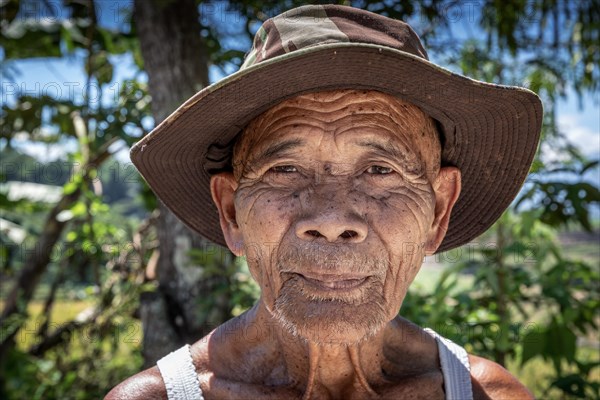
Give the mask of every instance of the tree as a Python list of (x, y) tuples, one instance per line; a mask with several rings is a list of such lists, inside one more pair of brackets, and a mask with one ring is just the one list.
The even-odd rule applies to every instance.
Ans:
[[(182, 224), (164, 205), (160, 204), (157, 227), (160, 255), (157, 268), (158, 291), (146, 294), (142, 299), (142, 317), (144, 328), (144, 359), (147, 366), (152, 365), (166, 353), (207, 334), (211, 329), (229, 317), (228, 300), (222, 295), (214, 300), (213, 309), (208, 312), (198, 312), (198, 306), (206, 296), (213, 292), (216, 285), (225, 284), (224, 277), (215, 276), (209, 279), (202, 272), (203, 265), (193, 266), (190, 257), (191, 249), (207, 249), (208, 243)], [(149, 78), (149, 86), (155, 123), (159, 123), (188, 98), (208, 84), (208, 56), (206, 46), (201, 40), (198, 8), (195, 0), (169, 1), (149, 1), (135, 0), (134, 20), (140, 42), (145, 69)], [(234, 257), (225, 253), (224, 256), (229, 263)]]
[[(34, 394), (33, 387), (37, 386), (37, 396), (52, 398), (77, 397), (87, 393), (98, 397), (103, 391), (102, 386), (113, 384), (127, 373), (120, 366), (105, 375), (98, 366), (117, 350), (114, 342), (107, 352), (105, 339), (110, 339), (118, 320), (129, 323), (143, 284), (146, 242), (134, 228), (132, 246), (124, 245), (128, 224), (111, 218), (109, 207), (103, 203), (102, 183), (108, 180), (99, 173), (120, 145), (130, 146), (144, 131), (142, 120), (148, 115), (148, 98), (144, 84), (133, 77), (112, 85), (113, 71), (111, 56), (137, 53), (136, 42), (127, 32), (109, 29), (99, 24), (94, 1), (84, 2), (3, 2), (0, 15), (1, 41), (4, 59), (0, 67), (3, 76), (0, 132), (4, 143), (2, 173), (12, 171), (18, 176), (25, 176), (18, 157), (13, 165), (4, 164), (4, 155), (13, 152), (11, 143), (17, 135), (26, 135), (28, 142), (60, 147), (66, 143), (73, 144), (75, 149), (59, 164), (66, 167), (67, 179), (51, 178), (49, 182), (61, 192), (61, 198), (48, 208), (38, 200), (12, 200), (7, 192), (0, 194), (2, 217), (26, 231), (27, 237), (20, 243), (10, 244), (12, 269), (17, 274), (4, 305), (0, 322), (0, 397), (31, 398)], [(68, 58), (81, 63), (85, 72), (85, 90), (79, 95), (73, 94), (74, 87), (53, 83), (58, 90), (34, 93), (18, 83), (20, 60), (50, 57)], [(84, 314), (59, 325), (49, 319), (66, 280), (72, 282), (72, 270), (82, 265), (91, 273), (96, 294)], [(50, 290), (43, 296), (42, 312), (35, 321), (31, 343), (15, 339), (18, 332), (27, 329), (31, 302), (38, 291), (41, 281), (49, 282)], [(103, 340), (85, 340), (83, 356), (74, 357), (62, 348), (73, 345), (74, 338), (81, 337), (84, 330), (88, 339), (96, 335)], [(117, 181), (123, 178), (119, 165), (114, 163), (108, 171)], [(36, 180), (48, 165), (35, 162), (32, 173)], [(79, 384), (73, 384), (77, 375), (85, 376)], [(42, 372), (49, 367), (55, 372), (51, 376)]]
[[(141, 128), (141, 120), (146, 113), (139, 96), (145, 96), (138, 82), (124, 82), (115, 99), (109, 106), (104, 106), (100, 99), (93, 101), (89, 91), (94, 84), (101, 88), (112, 80), (113, 69), (107, 58), (109, 53), (115, 54), (132, 51), (130, 37), (106, 30), (98, 26), (93, 1), (86, 5), (72, 5), (73, 18), (80, 17), (79, 24), (68, 24), (56, 18), (49, 25), (36, 20), (18, 18), (19, 2), (10, 2), (4, 6), (2, 16), (2, 43), (7, 61), (37, 57), (60, 56), (62, 42), (65, 46), (64, 53), (69, 54), (79, 50), (85, 53), (88, 91), (83, 102), (74, 98), (60, 99), (47, 95), (36, 97), (15, 89), (14, 107), (7, 102), (2, 106), (2, 135), (9, 144), (13, 136), (23, 131), (34, 141), (58, 142), (64, 137), (69, 137), (77, 141), (79, 149), (72, 160), (71, 176), (60, 200), (49, 212), (34, 249), (26, 260), (8, 297), (0, 320), (4, 333), (0, 342), (0, 355), (14, 346), (13, 339), (20, 325), (10, 323), (18, 315), (26, 315), (26, 308), (42, 275), (46, 272), (53, 251), (70, 219), (59, 217), (77, 206), (83, 194), (89, 191), (98, 169), (111, 156), (111, 146), (121, 139), (130, 144), (135, 139), (127, 133), (129, 124)], [(11, 77), (10, 69), (3, 65), (5, 74)], [(35, 43), (36, 47), (29, 47), (29, 43)], [(53, 132), (48, 135), (41, 132)], [(90, 202), (83, 208), (89, 208)]]

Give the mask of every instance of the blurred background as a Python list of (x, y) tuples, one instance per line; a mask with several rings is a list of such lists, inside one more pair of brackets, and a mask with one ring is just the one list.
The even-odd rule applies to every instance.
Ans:
[[(163, 208), (129, 162), (128, 148), (195, 92), (237, 70), (261, 21), (304, 2), (295, 1), (99, 0), (0, 0), (0, 97), (0, 399), (89, 399), (103, 397), (114, 385), (187, 342), (194, 342), (224, 321), (245, 311), (256, 299), (259, 291), (248, 275), (245, 262), (195, 236)], [(599, 330), (600, 242), (600, 170), (600, 3), (595, 0), (475, 0), (465, 1), (405, 0), (401, 1), (340, 1), (409, 22), (423, 39), (432, 61), (458, 73), (489, 82), (525, 86), (538, 93), (545, 105), (543, 140), (529, 177), (512, 206), (490, 230), (471, 244), (427, 259), (400, 313), (466, 346), (468, 351), (501, 363), (524, 382), (539, 399), (600, 398)]]

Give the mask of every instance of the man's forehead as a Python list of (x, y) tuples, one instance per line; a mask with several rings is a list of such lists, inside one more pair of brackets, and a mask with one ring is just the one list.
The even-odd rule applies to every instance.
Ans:
[[(333, 91), (304, 94), (281, 102), (250, 122), (235, 145), (233, 157), (234, 174), (238, 180), (247, 168), (279, 158), (322, 155), (330, 150), (339, 150), (338, 145), (350, 145), (356, 148), (357, 138), (363, 139), (359, 145), (361, 153), (354, 153), (354, 157), (364, 154), (374, 154), (420, 165), (425, 164), (431, 172), (429, 179), (433, 179), (440, 164), (440, 142), (434, 121), (417, 107), (391, 95), (374, 91), (337, 90)], [(325, 140), (334, 138), (335, 148), (321, 146), (320, 141), (323, 137)], [(348, 135), (338, 134), (344, 130), (348, 131)], [(324, 132), (336, 132), (332, 137)], [(306, 153), (300, 149), (308, 149), (310, 153)]]
[(310, 112), (316, 112), (322, 114), (325, 119), (327, 114), (337, 110), (343, 110), (350, 114), (357, 113), (379, 115), (401, 115), (405, 118), (425, 119), (426, 115), (417, 107), (394, 96), (382, 92), (369, 90), (341, 90), (322, 91), (303, 94), (283, 101), (269, 109), (258, 118), (266, 120), (273, 120), (291, 110), (296, 110), (301, 117), (306, 110), (305, 116), (310, 116)]
[(375, 91), (335, 90), (300, 95), (282, 102), (271, 108), (251, 122), (242, 135), (241, 147), (254, 150), (257, 144), (263, 145), (265, 141), (269, 142), (281, 140), (280, 135), (284, 132), (288, 135), (293, 135), (295, 131), (310, 132), (311, 130), (322, 131), (332, 130), (335, 135), (341, 134), (348, 130), (355, 130), (359, 129), (372, 138), (381, 133), (381, 140), (389, 140), (398, 134), (412, 134), (423, 131), (431, 120), (418, 107), (387, 94)]
[[(308, 135), (277, 135), (271, 140), (265, 140), (256, 145), (247, 159), (252, 163), (267, 163), (273, 160), (292, 157), (304, 149), (311, 148), (328, 156), (333, 156), (333, 152), (328, 151), (332, 148), (323, 145), (321, 141), (314, 140)], [(361, 134), (359, 138), (355, 135), (349, 136), (348, 140), (340, 140), (335, 147), (335, 150), (339, 151), (340, 147), (353, 151), (351, 154), (356, 157), (362, 154), (366, 154), (386, 156), (399, 161), (405, 161), (412, 156), (414, 156), (414, 152), (406, 142), (396, 140), (390, 135), (379, 133), (377, 134)]]

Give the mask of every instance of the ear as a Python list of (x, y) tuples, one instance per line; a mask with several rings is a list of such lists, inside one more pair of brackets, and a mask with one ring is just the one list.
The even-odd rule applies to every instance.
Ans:
[(436, 199), (435, 204), (435, 214), (433, 222), (429, 232), (425, 250), (427, 255), (433, 255), (440, 245), (446, 234), (448, 227), (452, 209), (458, 198), (461, 190), (461, 177), (460, 170), (455, 167), (443, 167), (440, 170), (433, 184)]
[(210, 183), (211, 194), (214, 202), (219, 212), (220, 224), (224, 237), (229, 248), (236, 256), (244, 256), (243, 243), (243, 237), (236, 220), (236, 213), (234, 200), (235, 196), (235, 191), (238, 185), (232, 173), (228, 172), (224, 172), (212, 176)]

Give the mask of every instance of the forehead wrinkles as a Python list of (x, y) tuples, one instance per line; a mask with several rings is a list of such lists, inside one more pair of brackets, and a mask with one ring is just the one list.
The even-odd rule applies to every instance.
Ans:
[(313, 126), (326, 130), (326, 124), (348, 117), (348, 124), (337, 131), (336, 135), (359, 125), (378, 127), (384, 127), (416, 151), (421, 158), (431, 157), (430, 151), (423, 152), (422, 149), (430, 149), (438, 143), (437, 133), (431, 119), (417, 107), (390, 95), (374, 91), (336, 90), (304, 94), (281, 102), (251, 121), (236, 144), (234, 150), (234, 170), (246, 160), (256, 145), (283, 128), (290, 126)]

